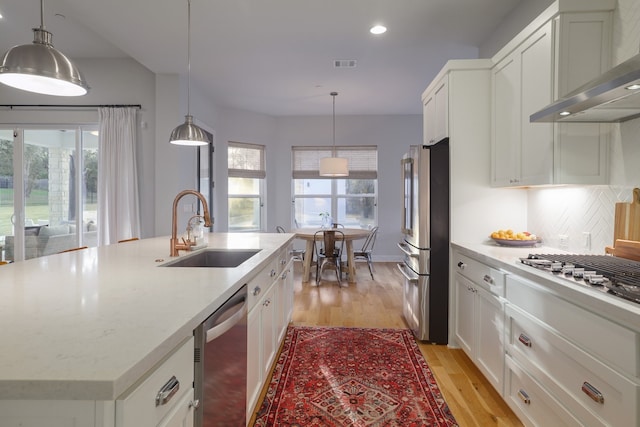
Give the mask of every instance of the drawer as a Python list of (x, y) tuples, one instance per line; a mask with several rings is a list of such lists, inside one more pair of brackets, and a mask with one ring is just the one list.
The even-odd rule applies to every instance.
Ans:
[(453, 259), (454, 270), (466, 277), (476, 284), (483, 287), (488, 291), (499, 296), (504, 296), (505, 273), (490, 267), (485, 264), (463, 255), (454, 252)]
[(582, 424), (571, 415), (569, 411), (562, 406), (559, 402), (550, 395), (531, 378), (514, 360), (507, 356), (506, 363), (505, 399), (507, 403), (523, 422), (526, 426), (582, 426)]
[(615, 426), (638, 425), (638, 386), (571, 343), (556, 334), (537, 321), (514, 307), (507, 306), (508, 331), (507, 352), (524, 367), (548, 390), (583, 423), (590, 426)]
[[(181, 401), (186, 394), (193, 395), (194, 369), (194, 339), (192, 336), (138, 385), (116, 401), (116, 426), (124, 427), (155, 426)], [(174, 377), (178, 384), (175, 393), (168, 393), (164, 400), (158, 401), (159, 393)]]
[(282, 268), (279, 267), (279, 257), (276, 255), (270, 260), (268, 264), (259, 271), (248, 283), (248, 310), (251, 310), (266, 293), (275, 280), (277, 280), (279, 275), (278, 271)]
[(604, 362), (633, 377), (638, 377), (640, 373), (639, 367), (640, 361), (640, 345), (639, 334), (610, 321), (596, 314), (575, 305), (554, 295), (545, 288), (525, 279), (509, 274), (506, 278), (506, 297), (510, 304), (514, 304), (549, 326), (560, 335), (577, 345)]
[(280, 275), (284, 270), (287, 264), (292, 257), (291, 253), (293, 249), (293, 245), (292, 243), (279, 250), (277, 258), (277, 265), (278, 275)]

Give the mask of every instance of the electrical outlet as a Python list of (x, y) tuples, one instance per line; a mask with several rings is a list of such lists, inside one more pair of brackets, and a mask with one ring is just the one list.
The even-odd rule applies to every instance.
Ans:
[(569, 236), (564, 234), (560, 234), (562, 235), (558, 235), (559, 241), (559, 245), (561, 249), (568, 249), (569, 245)]
[(587, 231), (583, 232), (582, 233), (582, 245), (583, 249), (588, 251), (591, 250), (591, 236), (590, 232), (585, 232)]

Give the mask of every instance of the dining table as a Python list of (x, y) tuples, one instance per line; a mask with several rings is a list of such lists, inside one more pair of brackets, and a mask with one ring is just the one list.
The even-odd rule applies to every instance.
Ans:
[[(303, 282), (310, 282), (311, 265), (313, 260), (314, 246), (315, 239), (322, 240), (322, 234), (315, 235), (317, 231), (333, 230), (330, 228), (300, 228), (294, 230), (296, 238), (305, 240), (306, 244), (305, 254), (303, 262)], [(345, 247), (347, 254), (348, 283), (355, 283), (356, 273), (353, 244), (354, 240), (366, 238), (371, 230), (356, 228), (338, 228), (334, 230), (344, 233)], [(337, 234), (335, 239), (341, 239), (341, 235)]]

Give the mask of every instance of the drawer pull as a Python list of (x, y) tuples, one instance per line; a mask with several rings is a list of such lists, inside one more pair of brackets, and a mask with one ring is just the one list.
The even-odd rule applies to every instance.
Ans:
[(532, 345), (531, 339), (527, 336), (523, 334), (520, 334), (518, 340), (524, 345), (528, 347), (531, 347)]
[(277, 273), (275, 269), (272, 269), (270, 272), (270, 277), (274, 277)]
[(528, 404), (530, 404), (530, 399), (528, 395), (524, 390), (520, 389), (517, 394), (520, 399), (521, 399), (523, 403)]
[(261, 291), (261, 288), (258, 286), (256, 286), (252, 292), (252, 295), (255, 296), (259, 295)]
[(457, 266), (462, 270), (464, 270), (466, 268), (466, 264), (464, 262), (460, 261), (461, 262), (458, 262)]
[(487, 283), (491, 285), (495, 284), (494, 283), (494, 281), (492, 277), (488, 275), (484, 275), (483, 280)]
[(188, 405), (188, 408), (191, 408), (198, 409), (200, 405), (200, 401), (197, 399), (193, 399), (195, 400), (191, 400)]
[(176, 377), (172, 376), (170, 380), (166, 383), (163, 386), (156, 395), (155, 402), (156, 407), (166, 404), (175, 394), (179, 389), (180, 384)]
[(586, 394), (593, 400), (598, 403), (603, 404), (604, 402), (604, 397), (597, 389), (587, 382), (584, 382), (581, 389)]

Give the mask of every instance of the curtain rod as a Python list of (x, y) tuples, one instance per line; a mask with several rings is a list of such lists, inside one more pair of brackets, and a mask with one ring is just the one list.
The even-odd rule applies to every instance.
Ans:
[(105, 107), (118, 108), (131, 107), (140, 109), (143, 107), (139, 104), (115, 104), (93, 105), (71, 105), (49, 104), (0, 104), (0, 107), (7, 107), (11, 109), (18, 107), (37, 108), (96, 108)]

